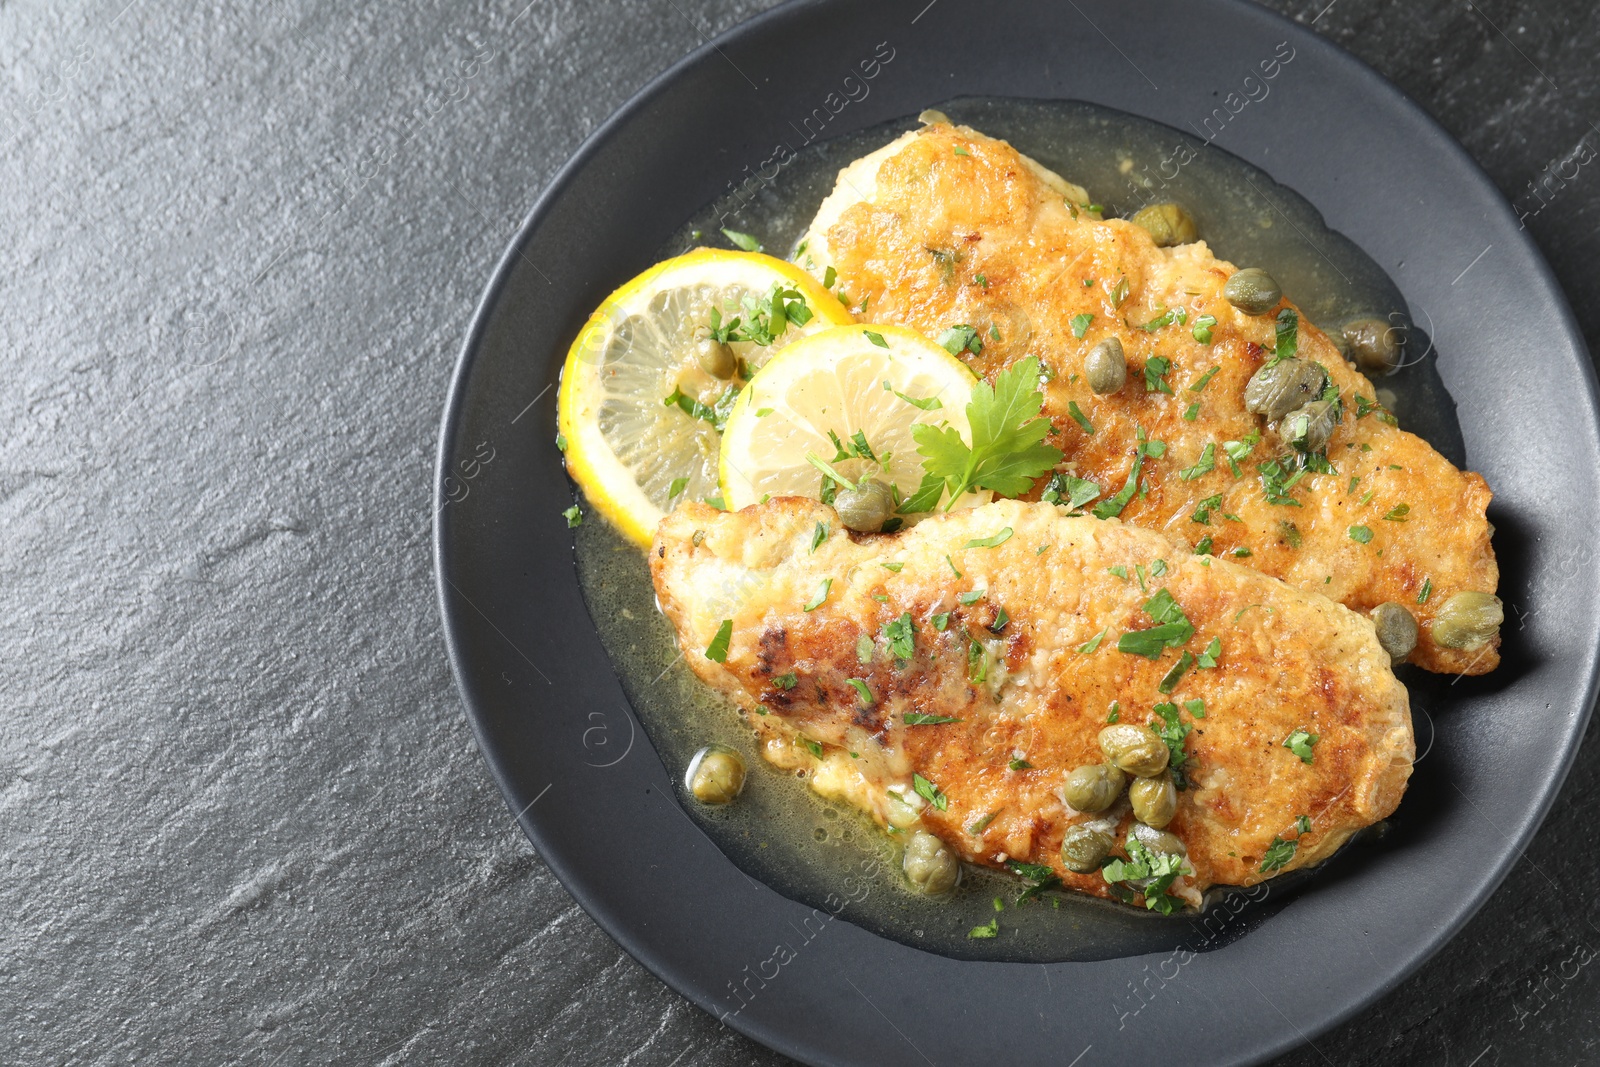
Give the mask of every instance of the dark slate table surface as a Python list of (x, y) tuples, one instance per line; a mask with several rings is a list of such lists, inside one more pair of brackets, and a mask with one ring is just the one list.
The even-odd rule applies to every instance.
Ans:
[[(0, 195), (4, 388), (0, 476), (3, 720), (0, 747), (0, 1063), (227, 1063), (257, 1064), (568, 1063), (680, 1067), (788, 1062), (720, 1026), (633, 963), (566, 895), (515, 826), (471, 740), (444, 656), (430, 571), (430, 484), (439, 413), (456, 352), (487, 275), (543, 184), (592, 129), (648, 79), (707, 38), (768, 5), (756, 0), (535, 0), (348, 5), (312, 0), (221, 7), (162, 0), (94, 0), (61, 8), (0, 2)], [(1521, 211), (1566, 288), (1592, 349), (1600, 351), (1600, 9), (1582, 0), (1272, 1), (1392, 78), (1460, 139)], [(1600, 1061), (1600, 986), (1593, 895), (1552, 888), (1592, 884), (1596, 855), (1587, 817), (1600, 787), (1592, 740), (1528, 854), (1483, 911), (1430, 965), (1362, 1016), (1282, 1060), (1283, 1064), (1573, 1064)]]

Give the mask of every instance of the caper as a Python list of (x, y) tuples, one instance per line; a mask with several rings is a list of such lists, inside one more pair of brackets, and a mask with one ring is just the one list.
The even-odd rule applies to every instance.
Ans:
[(690, 791), (697, 800), (705, 804), (720, 805), (730, 802), (741, 793), (745, 780), (745, 766), (739, 753), (725, 745), (713, 744), (701, 748), (691, 760), (686, 776), (686, 782)]
[(1136, 823), (1130, 828), (1129, 837), (1138, 841), (1152, 852), (1182, 856), (1187, 854), (1186, 847), (1180, 838), (1168, 831), (1157, 829), (1142, 823)]
[(1117, 337), (1110, 337), (1096, 344), (1085, 359), (1084, 368), (1085, 379), (1093, 392), (1100, 395), (1116, 393), (1122, 389), (1127, 379), (1127, 367), (1123, 345)]
[(1077, 873), (1090, 873), (1098, 869), (1109, 853), (1114, 840), (1109, 833), (1080, 824), (1070, 827), (1064, 834), (1061, 850), (1063, 864), (1070, 870)]
[(1337, 411), (1333, 401), (1319, 399), (1311, 402), (1290, 413), (1282, 423), (1282, 436), (1287, 443), (1302, 453), (1315, 453), (1324, 451), (1338, 423)]
[(1259, 268), (1247, 268), (1232, 275), (1224, 286), (1223, 295), (1234, 307), (1248, 315), (1257, 316), (1264, 315), (1276, 308), (1282, 297), (1282, 290), (1271, 276)]
[(957, 883), (960, 873), (959, 861), (937, 836), (922, 830), (916, 830), (911, 836), (905, 848), (901, 867), (911, 885), (926, 895), (938, 895), (949, 891)]
[(1167, 247), (1194, 242), (1199, 234), (1192, 216), (1181, 206), (1173, 203), (1161, 203), (1147, 206), (1133, 215), (1130, 221), (1148, 232), (1157, 246)]
[(1166, 769), (1170, 756), (1169, 749), (1162, 740), (1143, 728), (1132, 724), (1116, 724), (1103, 727), (1098, 736), (1100, 747), (1111, 763), (1122, 770), (1140, 777), (1150, 777), (1159, 774)]
[(1389, 655), (1393, 664), (1404, 660), (1416, 646), (1418, 635), (1418, 625), (1412, 613), (1402, 605), (1392, 602), (1385, 602), (1372, 609), (1370, 614), (1374, 623), (1379, 644)]
[(1480, 646), (1496, 635), (1504, 619), (1502, 601), (1497, 597), (1484, 592), (1466, 591), (1451, 596), (1441, 607), (1432, 624), (1431, 630), (1435, 643), (1447, 648), (1469, 650)]
[(1274, 421), (1318, 397), (1326, 384), (1326, 370), (1318, 363), (1290, 357), (1265, 364), (1255, 372), (1247, 383), (1244, 396), (1246, 409)]
[(862, 479), (855, 489), (841, 489), (835, 497), (834, 506), (844, 526), (854, 531), (875, 533), (880, 531), (894, 511), (894, 501), (890, 486), (878, 479)]
[(1170, 775), (1164, 773), (1154, 777), (1137, 779), (1129, 788), (1129, 797), (1135, 817), (1142, 822), (1156, 829), (1164, 829), (1176, 814), (1177, 806), (1177, 791)]
[(1391, 373), (1400, 365), (1405, 336), (1402, 327), (1377, 318), (1363, 318), (1346, 323), (1341, 330), (1341, 336), (1348, 354), (1360, 370), (1370, 376), (1379, 376)]
[(737, 359), (728, 345), (707, 334), (696, 339), (694, 346), (698, 365), (706, 373), (718, 379), (724, 380), (731, 379), (737, 371)]
[(1117, 800), (1126, 784), (1126, 776), (1123, 771), (1109, 764), (1097, 764), (1078, 767), (1068, 777), (1063, 793), (1066, 802), (1076, 811), (1088, 813), (1101, 812)]

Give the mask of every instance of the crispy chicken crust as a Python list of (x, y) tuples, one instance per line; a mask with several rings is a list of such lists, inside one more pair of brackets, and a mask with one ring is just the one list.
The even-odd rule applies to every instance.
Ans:
[[(1393, 601), (1416, 614), (1421, 634), (1409, 661), (1430, 671), (1481, 674), (1497, 666), (1499, 638), (1466, 650), (1435, 643), (1429, 626), (1441, 606), (1460, 591), (1495, 592), (1499, 575), (1485, 514), (1491, 493), (1480, 474), (1459, 471), (1423, 440), (1386, 423), (1382, 409), (1357, 414), (1376, 392), (1321, 331), (1301, 317), (1298, 355), (1322, 364), (1340, 390), (1345, 410), (1326, 452), (1337, 474), (1308, 474), (1289, 492), (1296, 505), (1269, 503), (1257, 467), (1285, 451), (1276, 432), (1243, 407), (1243, 389), (1274, 343), (1274, 318), (1241, 314), (1221, 294), (1235, 267), (1214, 257), (1204, 242), (1159, 249), (1143, 229), (1121, 220), (1101, 221), (1083, 206), (1088, 196), (999, 140), (941, 122), (909, 134), (844, 169), (806, 237), (805, 262), (820, 275), (829, 265), (862, 320), (905, 325), (936, 338), (952, 324), (967, 323), (980, 331), (983, 352), (962, 356), (988, 380), (1019, 358), (1034, 354), (1055, 376), (1044, 388), (1053, 444), (1065, 453), (1062, 469), (1097, 482), (1108, 496), (1124, 486), (1132, 466), (1138, 427), (1168, 446), (1165, 456), (1144, 462), (1145, 492), (1120, 513), (1125, 522), (1158, 530), (1191, 549), (1208, 537), (1217, 557), (1248, 551), (1249, 566), (1362, 611)], [(1128, 358), (1128, 383), (1113, 396), (1094, 395), (1081, 373), (1088, 351), (1108, 336), (1120, 339)], [(1234, 475), (1223, 452), (1224, 441), (1244, 441), (1253, 430), (1263, 437)], [(1142, 326), (1179, 307), (1188, 320), (1147, 331)], [(1209, 345), (1195, 339), (1192, 328), (1206, 314), (1216, 319)], [(1163, 379), (1145, 377), (1148, 361), (1157, 355), (1173, 362)], [(1214, 468), (1185, 481), (1178, 473), (1199, 466), (1209, 445)], [(1084, 313), (1093, 316), (1079, 338), (1070, 323)], [(1094, 430), (1086, 433), (1071, 413), (1074, 402)], [(1372, 531), (1367, 544), (1351, 537), (1352, 526)]]
[[(1058, 852), (1064, 832), (1076, 822), (1098, 821), (1120, 841), (1133, 820), (1125, 799), (1097, 817), (1076, 812), (1058, 794), (1072, 768), (1104, 761), (1096, 740), (1114, 704), (1123, 723), (1146, 724), (1157, 702), (1204, 700), (1203, 717), (1186, 712), (1189, 787), (1170, 828), (1185, 842), (1195, 873), (1173, 889), (1193, 904), (1210, 884), (1250, 885), (1273, 875), (1259, 870), (1275, 838), (1299, 842), (1286, 871), (1321, 861), (1356, 831), (1392, 813), (1404, 790), (1415, 756), (1407, 693), (1395, 678), (1368, 618), (1243, 566), (1175, 551), (1163, 535), (1114, 521), (1070, 517), (1051, 504), (1002, 501), (934, 517), (896, 534), (858, 535), (842, 529), (831, 507), (798, 498), (780, 498), (731, 514), (689, 501), (663, 519), (649, 555), (657, 597), (693, 672), (744, 710), (770, 761), (806, 770), (815, 789), (851, 801), (885, 825), (926, 828), (970, 862), (1000, 868), (1009, 859), (1050, 866), (1070, 889), (1109, 897), (1104, 878), (1067, 871)], [(1168, 591), (1195, 627), (1191, 640), (1153, 660), (1117, 649), (1121, 634), (1153, 626), (1144, 605), (1160, 588)], [(1185, 650), (1198, 656), (1215, 636), (1222, 648), (1216, 667), (1185, 672), (1169, 696), (1157, 688)], [(908, 614), (915, 629), (910, 657), (900, 659), (884, 626)], [(1309, 766), (1283, 744), (1297, 728), (1319, 736)], [(946, 809), (927, 803), (912, 789), (914, 771), (943, 791)], [(732, 623), (724, 662), (706, 656), (725, 619)], [(906, 713), (953, 717), (957, 722), (907, 726)], [(973, 641), (982, 648), (983, 681), (970, 668)], [(822, 603), (807, 612), (826, 579), (832, 579)], [(971, 546), (1010, 530), (995, 548)], [(1311, 818), (1309, 833), (1296, 829), (1301, 814)]]

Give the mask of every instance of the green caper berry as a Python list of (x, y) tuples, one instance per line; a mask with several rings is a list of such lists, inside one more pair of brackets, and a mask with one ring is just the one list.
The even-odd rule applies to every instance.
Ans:
[(1183, 856), (1187, 854), (1187, 849), (1181, 839), (1171, 832), (1154, 828), (1142, 823), (1135, 823), (1130, 829), (1128, 836), (1137, 840), (1151, 851), (1162, 854)]
[(943, 894), (953, 888), (959, 879), (960, 868), (958, 859), (939, 838), (923, 830), (916, 830), (906, 844), (902, 861), (902, 869), (909, 882), (922, 893), (929, 895)]
[(1121, 391), (1127, 380), (1127, 365), (1123, 346), (1119, 338), (1112, 337), (1101, 341), (1093, 347), (1085, 359), (1084, 374), (1087, 383), (1093, 392), (1099, 395), (1108, 395)]
[(1177, 791), (1170, 775), (1164, 773), (1154, 777), (1137, 779), (1129, 788), (1129, 798), (1135, 817), (1147, 825), (1159, 830), (1165, 828), (1175, 816), (1177, 808)]
[(865, 479), (857, 483), (856, 489), (840, 489), (834, 500), (834, 506), (844, 526), (854, 531), (873, 533), (879, 532), (893, 513), (894, 503), (892, 492), (887, 484), (877, 479)]
[(1098, 869), (1109, 854), (1113, 843), (1113, 837), (1108, 833), (1080, 824), (1071, 827), (1065, 832), (1060, 850), (1064, 866), (1076, 873), (1090, 873)]
[(713, 744), (700, 749), (691, 761), (686, 776), (686, 783), (694, 798), (704, 804), (720, 805), (729, 803), (741, 793), (745, 782), (745, 765), (739, 753), (725, 745)]
[(1198, 232), (1192, 216), (1181, 206), (1173, 203), (1161, 203), (1147, 206), (1133, 215), (1130, 221), (1148, 232), (1158, 247), (1167, 247), (1194, 242), (1198, 238)]
[(1382, 376), (1393, 372), (1400, 365), (1405, 337), (1403, 327), (1378, 318), (1362, 318), (1346, 323), (1340, 332), (1347, 353), (1359, 370), (1370, 376)]
[(705, 336), (696, 340), (695, 347), (697, 364), (706, 373), (717, 379), (726, 380), (731, 379), (737, 371), (737, 359), (728, 345), (709, 336)]
[(1338, 423), (1335, 405), (1333, 401), (1319, 399), (1305, 405), (1287, 415), (1282, 424), (1282, 435), (1285, 441), (1298, 451), (1305, 453), (1324, 452)]
[(1139, 777), (1149, 777), (1160, 774), (1168, 765), (1170, 752), (1165, 743), (1143, 728), (1132, 724), (1115, 724), (1104, 727), (1100, 732), (1098, 738), (1101, 749), (1111, 763), (1122, 770)]
[(1319, 363), (1290, 357), (1265, 364), (1255, 372), (1247, 383), (1244, 395), (1246, 409), (1274, 421), (1317, 398), (1322, 392), (1327, 380), (1326, 371)]
[(1106, 764), (1095, 764), (1076, 768), (1068, 777), (1063, 793), (1067, 803), (1076, 811), (1090, 813), (1103, 811), (1116, 801), (1126, 784), (1126, 774), (1117, 767)]
[(1234, 307), (1248, 315), (1257, 316), (1265, 315), (1276, 308), (1282, 297), (1281, 289), (1270, 275), (1258, 268), (1247, 268), (1232, 275), (1225, 284), (1222, 294)]
[(1404, 660), (1415, 647), (1418, 637), (1418, 625), (1411, 611), (1398, 603), (1385, 602), (1372, 609), (1370, 615), (1373, 620), (1379, 645), (1389, 654), (1392, 663), (1398, 663)]
[(1504, 620), (1503, 605), (1498, 597), (1483, 592), (1465, 591), (1450, 597), (1440, 608), (1432, 623), (1431, 630), (1435, 643), (1446, 648), (1465, 650), (1475, 649), (1495, 636)]

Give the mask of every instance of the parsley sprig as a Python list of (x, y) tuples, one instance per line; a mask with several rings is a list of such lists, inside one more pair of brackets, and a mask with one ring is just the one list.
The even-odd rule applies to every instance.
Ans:
[(919, 424), (912, 428), (927, 476), (940, 479), (949, 493), (948, 510), (963, 493), (983, 487), (1006, 497), (1016, 497), (1028, 491), (1035, 479), (1050, 470), (1064, 456), (1060, 450), (1044, 443), (1051, 425), (1040, 417), (1044, 397), (1036, 385), (1040, 367), (1036, 358), (1029, 356), (998, 374), (993, 385), (979, 381), (966, 408), (973, 443), (969, 446), (954, 427)]

